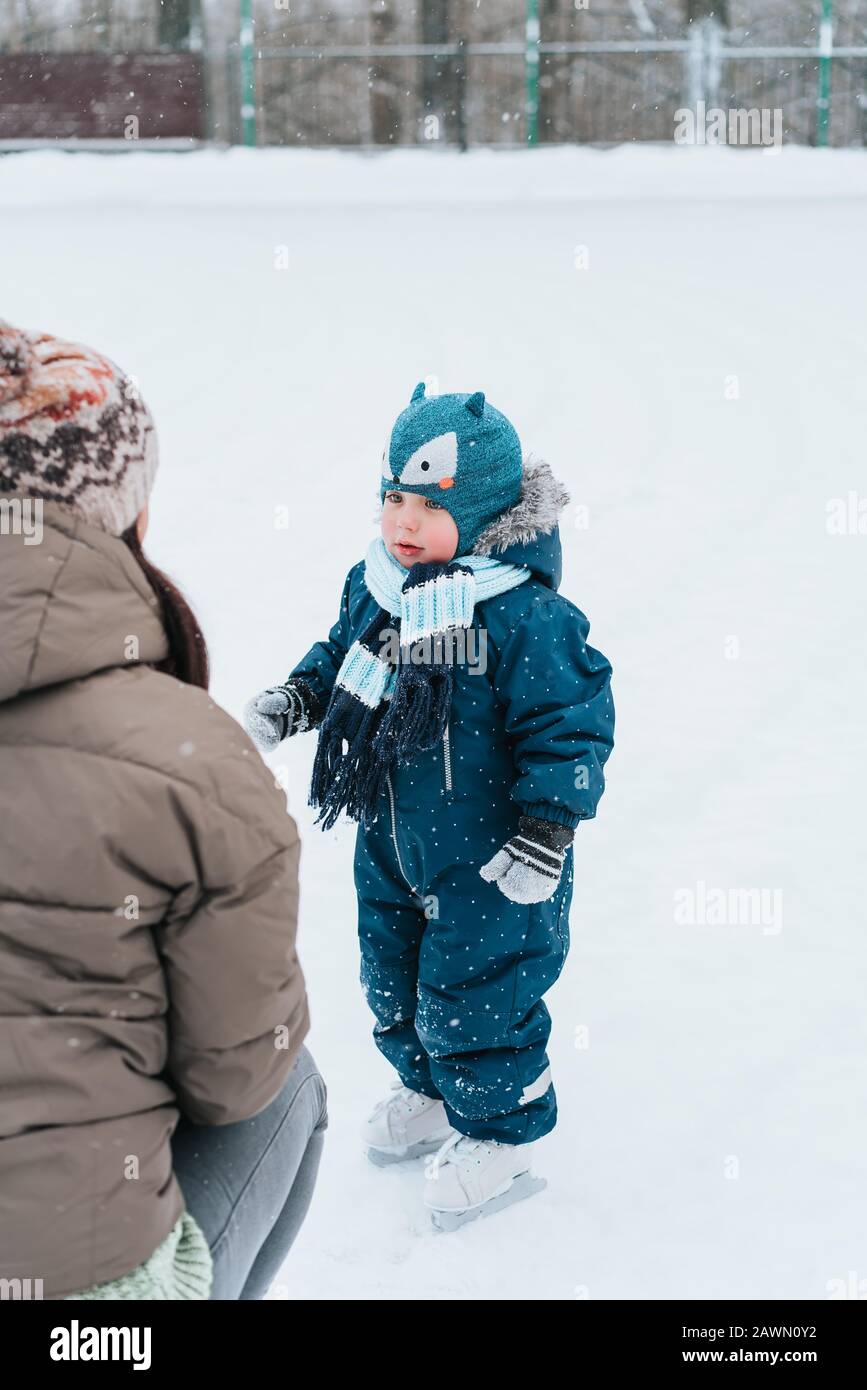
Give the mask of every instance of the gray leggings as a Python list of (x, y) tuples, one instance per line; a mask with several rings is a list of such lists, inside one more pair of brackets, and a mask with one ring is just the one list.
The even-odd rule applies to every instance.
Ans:
[(308, 1210), (316, 1180), (327, 1123), (326, 1086), (308, 1049), (303, 1045), (285, 1085), (274, 1101), (254, 1118), (222, 1126), (198, 1126), (182, 1117), (172, 1137), (173, 1167), (190, 1213), (200, 1225), (211, 1249), (215, 1271), (211, 1300), (262, 1300), (283, 1263)]

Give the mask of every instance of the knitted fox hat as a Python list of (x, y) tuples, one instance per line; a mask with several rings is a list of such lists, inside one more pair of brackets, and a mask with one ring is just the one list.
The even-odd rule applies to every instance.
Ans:
[(154, 423), (131, 378), (106, 357), (86, 347), (41, 333), (18, 330), (0, 319), (0, 493), (16, 493), (57, 502), (109, 533), (119, 536), (134, 522), (149, 497), (158, 463)]
[(383, 453), (380, 499), (390, 491), (414, 492), (436, 500), (450, 513), (459, 531), (457, 556), (468, 554), (488, 523), (519, 500), (522, 483), (522, 451), (519, 437), (508, 419), (486, 401), (484, 392), (426, 397), (423, 381), (415, 387), (410, 403), (397, 418)]

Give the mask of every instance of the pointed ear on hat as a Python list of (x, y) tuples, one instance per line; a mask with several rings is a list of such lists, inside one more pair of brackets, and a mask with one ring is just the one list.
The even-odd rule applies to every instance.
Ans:
[(479, 418), (482, 416), (485, 403), (485, 396), (483, 392), (477, 392), (468, 399), (465, 403), (468, 410)]
[(425, 383), (422, 381), (417, 384), (411, 396), (411, 404), (417, 402), (425, 397)]

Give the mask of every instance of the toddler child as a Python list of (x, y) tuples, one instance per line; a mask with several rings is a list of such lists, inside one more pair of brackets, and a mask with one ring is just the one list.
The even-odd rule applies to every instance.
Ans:
[(319, 728), (310, 797), (326, 829), (343, 813), (358, 822), (354, 864), (363, 988), (376, 1020), (372, 1036), (399, 1076), (362, 1131), (369, 1157), (381, 1164), (437, 1152), (426, 1172), (424, 1199), (439, 1229), (450, 1229), (544, 1187), (529, 1169), (532, 1144), (555, 1127), (557, 1108), (546, 1050), (551, 1018), (542, 998), (560, 974), (568, 948), (575, 828), (595, 815), (615, 728), (609, 661), (586, 642), (589, 620), (558, 591), (562, 557), (557, 517), (570, 498), (544, 462), (524, 459), (516, 429), (480, 393), (427, 396), (421, 383), (395, 423), (383, 456), (381, 534), (346, 577), (338, 617), (326, 640), (317, 642), (283, 681), (247, 702), (245, 727), (265, 751), (298, 731)]

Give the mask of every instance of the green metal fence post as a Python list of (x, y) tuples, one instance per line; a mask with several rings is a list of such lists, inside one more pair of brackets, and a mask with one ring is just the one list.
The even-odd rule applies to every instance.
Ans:
[(525, 81), (525, 107), (527, 131), (527, 144), (534, 147), (538, 142), (539, 82), (539, 71), (540, 55), (539, 51), (540, 31), (538, 0), (527, 0), (526, 12)]
[(827, 146), (829, 138), (831, 76), (833, 37), (833, 9), (832, 0), (822, 0), (822, 16), (819, 33), (819, 65), (817, 107), (816, 140), (817, 146)]
[(256, 146), (256, 106), (253, 7), (254, 0), (240, 0), (240, 21), (239, 44), (241, 99), (241, 121), (242, 143), (246, 146)]

